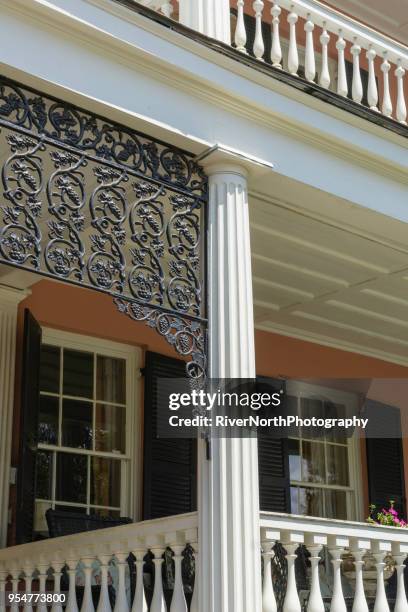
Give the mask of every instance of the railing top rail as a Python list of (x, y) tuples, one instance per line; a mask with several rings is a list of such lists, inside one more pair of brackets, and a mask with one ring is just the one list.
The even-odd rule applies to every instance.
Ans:
[(382, 55), (386, 54), (387, 59), (396, 64), (400, 63), (404, 68), (408, 68), (408, 47), (402, 44), (366, 25), (330, 7), (323, 4), (317, 0), (268, 0), (269, 2), (288, 10), (295, 10), (298, 15), (306, 19), (309, 14), (315, 24), (322, 27), (324, 24), (328, 31), (339, 33), (340, 30), (343, 37), (348, 40), (355, 41), (367, 50), (370, 46), (376, 50), (378, 54)]
[(310, 533), (327, 536), (334, 536), (346, 538), (353, 538), (391, 542), (397, 542), (408, 545), (408, 529), (388, 526), (372, 525), (367, 523), (310, 517), (288, 514), (281, 514), (269, 512), (262, 512), (260, 515), (260, 525), (262, 529), (283, 532), (297, 532)]
[(20, 561), (26, 558), (35, 559), (46, 553), (49, 557), (52, 552), (65, 554), (70, 550), (84, 549), (91, 546), (96, 553), (106, 550), (111, 550), (114, 546), (118, 551), (122, 542), (130, 548), (136, 548), (140, 545), (151, 546), (164, 546), (177, 543), (178, 534), (189, 532), (187, 540), (193, 543), (196, 539), (196, 532), (198, 524), (197, 512), (133, 523), (104, 529), (89, 531), (15, 546), (0, 550), (0, 562), (13, 560)]

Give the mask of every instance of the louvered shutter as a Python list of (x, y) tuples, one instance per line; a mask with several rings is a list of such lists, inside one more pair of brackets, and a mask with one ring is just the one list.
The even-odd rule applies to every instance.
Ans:
[[(402, 443), (401, 436), (401, 421), (400, 410), (396, 407), (369, 400), (365, 403), (364, 416), (369, 419), (366, 431), (367, 437), (366, 442), (368, 474), (369, 500), (370, 504), (374, 504), (379, 510), (388, 506), (391, 499), (395, 500), (397, 509), (401, 512), (402, 516), (406, 518), (406, 506)], [(394, 437), (380, 437), (382, 432), (387, 432)]]
[(156, 430), (159, 402), (163, 400), (163, 396), (158, 387), (158, 380), (165, 378), (181, 378), (186, 377), (185, 362), (148, 351), (144, 370), (145, 382), (144, 419), (144, 471), (143, 519), (150, 519), (196, 511), (197, 440), (181, 439), (165, 439), (156, 437)]
[(35, 478), (38, 435), (39, 403), (39, 377), (41, 342), (41, 328), (27, 308), (24, 313), (24, 330), (22, 376), (20, 435), (20, 457), (17, 475), (17, 501), (16, 524), (16, 539), (18, 544), (31, 541), (33, 536), (35, 485)]
[[(291, 512), (290, 501), (289, 453), (288, 439), (280, 439), (271, 436), (265, 428), (258, 430), (258, 454), (259, 476), (260, 498), (260, 507), (261, 511), (271, 511), (287, 513)], [(263, 392), (273, 393), (279, 392), (285, 381), (263, 377), (257, 377), (258, 389)]]

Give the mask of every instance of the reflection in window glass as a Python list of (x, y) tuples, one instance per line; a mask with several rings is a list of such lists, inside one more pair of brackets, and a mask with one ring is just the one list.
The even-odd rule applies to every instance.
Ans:
[(38, 435), (39, 443), (50, 444), (54, 445), (58, 443), (58, 430), (59, 408), (59, 400), (55, 397), (44, 395), (40, 395), (39, 424)]
[(348, 492), (334, 489), (325, 490), (325, 506), (326, 510), (325, 515), (328, 518), (347, 519), (347, 493)]
[(121, 453), (125, 453), (125, 422), (126, 414), (125, 407), (100, 404), (96, 404), (96, 411), (95, 434), (95, 449), (99, 451)]
[(301, 465), (300, 444), (299, 440), (289, 439), (288, 443), (289, 453), (289, 461), (290, 479), (296, 481), (301, 481)]
[(101, 506), (120, 506), (120, 461), (96, 456), (91, 457), (91, 504)]
[(328, 461), (327, 480), (328, 484), (335, 484), (343, 486), (349, 486), (348, 447), (344, 446), (329, 444), (327, 446), (327, 463)]
[(325, 482), (325, 461), (324, 444), (319, 442), (310, 442), (302, 441), (302, 481), (307, 482), (321, 483)]
[(37, 451), (36, 470), (36, 497), (40, 499), (52, 499), (52, 461), (53, 453), (46, 451)]
[(40, 391), (47, 392), (58, 393), (60, 384), (60, 349), (61, 348), (47, 345), (43, 345), (41, 349), (40, 364)]
[(82, 504), (86, 504), (87, 490), (87, 467), (88, 457), (83, 455), (78, 455), (67, 453), (57, 453), (56, 457), (57, 461), (56, 480), (56, 500), (61, 501), (70, 502)]
[(324, 516), (323, 495), (323, 490), (318, 488), (306, 487), (299, 487), (299, 514), (314, 516)]
[(64, 349), (63, 357), (64, 361), (63, 374), (63, 391), (64, 395), (68, 395), (76, 397), (93, 398), (93, 366), (94, 358), (93, 354), (87, 352)]
[(92, 422), (93, 408), (92, 403), (74, 400), (63, 399), (62, 429), (62, 445), (68, 447), (88, 449), (92, 449)]
[(126, 385), (125, 381), (126, 367), (126, 362), (122, 359), (116, 359), (104, 356), (98, 355), (97, 360), (97, 384), (96, 399), (101, 401), (125, 404), (126, 400)]

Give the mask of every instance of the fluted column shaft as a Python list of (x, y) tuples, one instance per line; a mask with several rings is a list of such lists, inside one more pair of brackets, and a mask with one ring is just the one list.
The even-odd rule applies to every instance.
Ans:
[(7, 539), (8, 511), (12, 429), (14, 392), (16, 341), (17, 311), (19, 302), (27, 296), (28, 292), (0, 286), (0, 548), (5, 547)]
[[(260, 550), (257, 439), (221, 439), (212, 439), (211, 461), (207, 461), (202, 443), (199, 454), (199, 502), (200, 588), (200, 612), (262, 612), (262, 596)], [(205, 169), (209, 177), (208, 281), (209, 339), (209, 373), (211, 378), (255, 378), (254, 329), (247, 181), (245, 170), (238, 166), (221, 162), (206, 165)]]
[(180, 22), (184, 25), (227, 44), (231, 44), (230, 21), (230, 4), (229, 0), (194, 0), (194, 3), (189, 0), (179, 0), (179, 6)]

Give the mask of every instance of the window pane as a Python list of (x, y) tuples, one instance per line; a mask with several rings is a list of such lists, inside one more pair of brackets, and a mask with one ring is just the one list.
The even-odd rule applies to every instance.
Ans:
[(39, 422), (39, 442), (46, 444), (58, 444), (58, 423), (59, 403), (58, 398), (40, 395)]
[(64, 354), (63, 389), (63, 394), (79, 397), (93, 398), (93, 354), (80, 351), (68, 350), (64, 349)]
[(60, 348), (48, 345), (42, 345), (41, 349), (40, 364), (40, 391), (44, 391), (58, 393), (59, 391), (60, 367)]
[(107, 506), (120, 507), (120, 489), (121, 461), (99, 457), (91, 457), (91, 504), (101, 506)]
[(56, 499), (60, 501), (79, 503), (86, 504), (87, 479), (87, 457), (83, 455), (79, 455), (64, 453), (57, 453), (57, 460), (56, 493)]
[(325, 516), (328, 518), (343, 519), (347, 519), (347, 494), (345, 491), (333, 490), (325, 490), (325, 501), (326, 511)]
[(87, 508), (85, 507), (77, 506), (63, 505), (59, 504), (55, 506), (57, 510), (60, 510), (66, 512), (79, 513), (86, 514), (87, 512)]
[(305, 482), (317, 482), (315, 483), (325, 482), (325, 466), (324, 443), (302, 441), (302, 480)]
[(52, 499), (52, 463), (53, 453), (48, 451), (38, 451), (36, 463), (36, 493), (35, 497), (39, 499)]
[(76, 448), (92, 449), (92, 424), (93, 408), (92, 403), (73, 400), (63, 400), (62, 429), (62, 445)]
[(289, 455), (289, 462), (290, 476), (290, 480), (295, 481), (301, 481), (301, 466), (300, 447), (300, 443), (298, 440), (288, 439)]
[(327, 482), (329, 484), (335, 484), (345, 486), (349, 485), (348, 449), (344, 446), (339, 446), (328, 444), (327, 447), (327, 459), (328, 463)]
[(292, 487), (290, 488), (291, 502), (291, 513), (294, 514), (300, 514), (299, 509), (299, 495), (298, 488), (296, 487)]
[[(346, 407), (341, 404), (337, 404), (333, 402), (326, 402), (325, 405), (326, 418), (345, 418), (350, 415), (347, 415)], [(330, 430), (327, 430), (326, 437), (327, 440), (330, 440), (338, 443), (347, 444), (347, 438), (343, 434), (341, 428), (334, 428)]]
[(90, 512), (91, 514), (101, 516), (99, 517), (104, 517), (119, 518), (121, 513), (120, 514), (120, 510), (112, 510), (103, 508), (91, 507)]
[(308, 488), (299, 488), (299, 514), (302, 514), (312, 516), (324, 516), (323, 505), (323, 490), (319, 489)]
[(96, 399), (104, 401), (125, 404), (126, 402), (126, 360), (113, 358), (97, 355), (97, 394)]
[(126, 424), (125, 426), (126, 411), (125, 407), (100, 404), (96, 404), (95, 446), (96, 450), (100, 451), (125, 453), (125, 436)]
[[(309, 419), (313, 417), (319, 418), (323, 418), (323, 403), (319, 400), (312, 399), (308, 398), (301, 398), (301, 416), (305, 419)], [(301, 437), (309, 439), (316, 438), (316, 427), (305, 427), (307, 426), (301, 428)]]
[(46, 520), (45, 514), (48, 509), (52, 507), (51, 502), (36, 501), (34, 511), (34, 532), (38, 534), (40, 533), (46, 536), (48, 535), (48, 526)]

